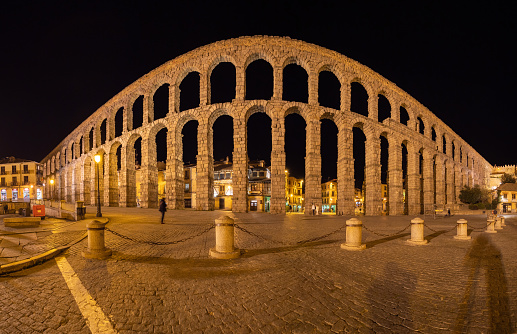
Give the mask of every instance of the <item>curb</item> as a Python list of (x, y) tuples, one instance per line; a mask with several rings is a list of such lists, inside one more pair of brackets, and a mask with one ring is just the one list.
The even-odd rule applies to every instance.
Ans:
[(15, 272), (32, 267), (45, 262), (53, 258), (77, 243), (81, 241), (87, 237), (88, 231), (82, 236), (66, 245), (55, 248), (27, 259), (22, 260), (6, 264), (0, 266), (0, 276), (6, 274)]

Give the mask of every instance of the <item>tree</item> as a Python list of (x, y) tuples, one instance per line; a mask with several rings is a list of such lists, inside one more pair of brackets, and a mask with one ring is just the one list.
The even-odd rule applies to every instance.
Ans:
[(469, 204), (475, 204), (481, 202), (483, 199), (483, 195), (481, 189), (478, 184), (473, 187), (465, 186), (464, 187), (461, 191), (460, 189), (459, 199), (464, 203)]
[(514, 176), (510, 174), (504, 173), (501, 178), (501, 184), (510, 183), (516, 183), (517, 180), (516, 180), (515, 176)]

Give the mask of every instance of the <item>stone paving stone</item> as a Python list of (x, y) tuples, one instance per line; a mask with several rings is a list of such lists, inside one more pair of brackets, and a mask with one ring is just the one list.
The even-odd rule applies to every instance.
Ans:
[[(204, 332), (258, 332), (269, 333), (290, 332), (411, 333), (419, 331), (424, 333), (487, 332), (493, 330), (516, 332), (517, 269), (515, 240), (517, 218), (507, 217), (507, 226), (502, 232), (482, 239), (483, 233), (474, 231), (470, 242), (452, 240), (454, 233), (435, 235), (427, 246), (409, 246), (405, 241), (408, 237), (378, 242), (382, 237), (364, 232), (365, 239), (372, 241), (372, 245), (362, 252), (349, 252), (339, 249), (345, 234), (331, 236), (322, 242), (309, 245), (297, 245), (296, 241), (325, 234), (338, 228), (344, 221), (343, 217), (327, 217), (321, 222), (288, 216), (249, 214), (239, 216), (240, 223), (259, 235), (285, 241), (288, 245), (267, 241), (241, 232), (238, 245), (248, 251), (239, 259), (224, 261), (209, 259), (208, 250), (216, 244), (213, 230), (191, 241), (174, 245), (141, 245), (106, 232), (106, 245), (113, 250), (113, 256), (105, 261), (83, 259), (80, 253), (86, 246), (86, 241), (76, 245), (65, 254), (84, 286), (120, 332)], [(29, 311), (23, 317), (41, 325), (41, 318), (33, 319), (30, 314), (42, 314), (47, 330), (89, 332), (55, 264), (47, 264), (0, 279), (0, 300), (13, 300), (1, 308), (19, 315), (22, 308)], [(121, 209), (113, 208), (110, 226), (133, 237), (148, 240), (176, 240), (196, 233), (211, 219), (220, 216), (222, 212), (200, 212), (195, 224), (187, 224), (188, 216), (199, 212), (168, 212), (170, 220), (166, 225), (142, 224), (147, 214), (124, 216)], [(389, 225), (385, 219), (378, 230), (388, 233), (400, 230), (409, 221), (409, 217), (394, 217)], [(457, 218), (428, 223), (433, 228), (453, 227)], [(41, 300), (54, 299), (56, 291), (65, 301), (49, 304)], [(376, 228), (376, 220), (363, 217), (370, 228)], [(474, 224), (481, 225), (484, 218), (467, 217)], [(11, 287), (25, 287), (30, 294), (20, 297), (24, 290)], [(9, 317), (8, 321), (14, 322), (17, 318)], [(16, 328), (24, 324), (18, 320)]]

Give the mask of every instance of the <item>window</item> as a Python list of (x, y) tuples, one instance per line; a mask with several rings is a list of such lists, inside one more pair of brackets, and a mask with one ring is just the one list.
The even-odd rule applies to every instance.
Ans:
[(17, 172), (16, 165), (13, 165), (12, 168), (12, 174), (16, 174)]
[(29, 188), (24, 188), (23, 192), (23, 196), (24, 200), (30, 200), (30, 193)]
[(214, 173), (214, 180), (219, 180), (219, 173)]
[(7, 201), (7, 194), (6, 189), (1, 189), (0, 194), (1, 192), (1, 201)]
[(13, 177), (12, 180), (12, 185), (17, 185), (17, 177)]
[(258, 172), (253, 172), (253, 177), (258, 177)]
[(24, 180), (24, 182), (23, 180), (24, 184), (28, 184), (29, 182), (29, 177), (27, 176), (23, 176)]
[(18, 191), (17, 189), (13, 189), (12, 192), (12, 199), (13, 201), (17, 201), (18, 199)]
[(226, 179), (231, 179), (231, 172), (226, 172)]
[[(508, 198), (508, 194), (506, 193), (504, 193), (503, 196), (506, 200)], [(14, 178), (13, 177), (13, 179), (14, 179)]]
[(39, 199), (40, 201), (43, 197), (42, 198), (42, 193), (41, 189), (38, 188), (36, 191), (38, 201)]
[(5, 166), (2, 166), (0, 172), (2, 175), (6, 175), (5, 168)]
[(219, 192), (220, 194), (224, 194), (225, 192), (225, 187), (226, 186), (223, 185), (219, 186)]
[(260, 177), (264, 177), (265, 175), (265, 174), (262, 170), (259, 174)]
[(0, 182), (1, 186), (6, 186), (5, 181), (5, 177), (2, 177)]
[(29, 173), (28, 165), (23, 165), (23, 169), (24, 173)]
[(189, 183), (186, 183), (185, 186), (185, 192), (188, 192), (190, 188), (189, 187)]
[(512, 200), (515, 200), (516, 198), (516, 194), (512, 194)]
[(187, 170), (184, 171), (185, 175), (184, 178), (187, 179), (189, 178), (189, 171)]

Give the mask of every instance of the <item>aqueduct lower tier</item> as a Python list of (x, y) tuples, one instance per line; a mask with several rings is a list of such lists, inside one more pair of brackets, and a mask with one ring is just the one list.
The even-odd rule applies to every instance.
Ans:
[[(305, 42), (277, 37), (256, 36), (220, 41), (194, 50), (168, 62), (140, 78), (111, 99), (74, 130), (42, 161), (46, 183), (45, 198), (55, 197), (71, 202), (80, 200), (93, 205), (99, 188), (102, 206), (136, 206), (135, 155), (135, 142), (141, 139), (141, 206), (158, 207), (158, 175), (156, 149), (156, 134), (163, 129), (167, 129), (166, 194), (170, 208), (180, 209), (184, 208), (184, 187), (182, 130), (187, 121), (198, 121), (196, 176), (197, 210), (210, 210), (214, 209), (213, 186), (213, 124), (220, 116), (227, 115), (233, 119), (234, 148), (233, 153), (233, 212), (247, 212), (248, 166), (247, 139), (247, 120), (255, 113), (266, 113), (271, 120), (271, 213), (285, 213), (285, 118), (294, 112), (304, 118), (306, 125), (305, 184), (305, 208), (307, 213), (312, 203), (322, 205), (321, 182), (321, 122), (324, 118), (330, 120), (337, 126), (338, 157), (337, 162), (337, 212), (352, 215), (354, 211), (354, 179), (353, 128), (360, 128), (365, 136), (365, 197), (366, 215), (379, 215), (382, 203), (380, 146), (381, 138), (387, 139), (389, 155), (387, 168), (389, 215), (403, 214), (406, 201), (408, 214), (418, 214), (425, 208), (453, 206), (459, 203), (459, 191), (465, 185), (486, 185), (492, 166), (430, 111), (398, 87), (370, 69), (336, 52)], [(271, 74), (271, 94), (264, 99), (251, 98), (246, 87), (252, 87), (250, 67), (258, 61), (267, 64)], [(221, 64), (231, 67), (235, 80), (231, 100), (215, 103), (212, 77)], [(305, 100), (292, 102), (286, 94), (286, 69), (290, 66), (304, 72), (307, 78)], [(338, 84), (337, 94), (338, 106), (328, 107), (322, 101), (321, 77), (324, 73), (334, 78)], [(185, 109), (183, 105), (183, 82), (194, 73), (196, 78), (197, 106)], [(367, 110), (362, 113), (354, 107), (352, 87), (359, 85), (367, 94)], [(165, 111), (159, 111), (156, 97), (159, 91), (166, 96)], [(388, 117), (381, 119), (379, 107), (382, 100), (388, 103)], [(101, 157), (101, 168), (97, 168), (93, 158), (98, 153)], [(96, 170), (100, 171), (97, 186)]]

